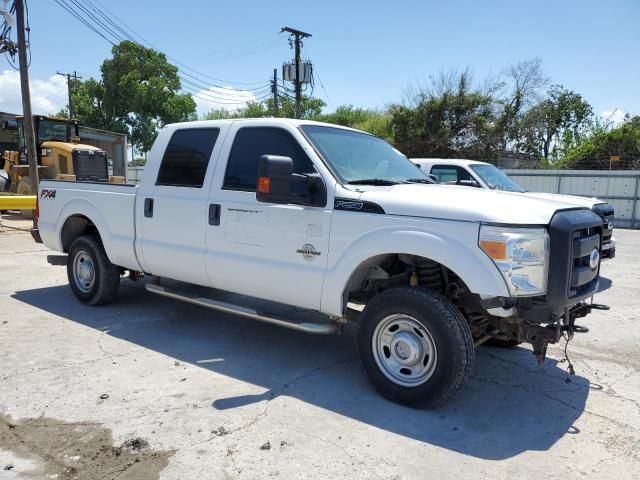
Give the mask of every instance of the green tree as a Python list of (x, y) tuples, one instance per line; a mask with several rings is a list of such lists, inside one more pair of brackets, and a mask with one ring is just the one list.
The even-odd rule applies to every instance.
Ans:
[(547, 98), (541, 101), (528, 110), (522, 119), (518, 128), (519, 146), (525, 152), (540, 156), (549, 161), (562, 149), (570, 148), (578, 143), (590, 124), (593, 116), (592, 107), (577, 93), (566, 89), (560, 85), (553, 85), (548, 92)]
[(500, 80), (488, 83), (497, 96), (496, 102), (499, 106), (500, 113), (497, 118), (496, 133), (502, 137), (501, 149), (506, 150), (517, 145), (519, 138), (519, 125), (527, 111), (540, 99), (540, 89), (548, 83), (548, 79), (542, 69), (542, 59), (534, 58), (508, 66), (502, 73)]
[[(270, 98), (263, 102), (250, 101), (245, 107), (234, 111), (223, 108), (212, 110), (203, 117), (207, 120), (243, 118), (264, 118), (273, 116), (273, 99)], [(321, 113), (322, 109), (326, 104), (321, 99), (313, 97), (302, 96), (301, 101), (301, 117), (304, 119), (313, 119), (318, 117)], [(285, 96), (280, 96), (278, 104), (278, 117), (283, 118), (295, 118), (295, 101)]]
[[(625, 118), (625, 122), (616, 128), (612, 128), (595, 122), (589, 134), (582, 137), (576, 145), (563, 149), (560, 155), (563, 165), (568, 168), (576, 167), (597, 169), (602, 168), (625, 168), (640, 169), (640, 116)], [(615, 155), (621, 157), (621, 162), (610, 162), (610, 157)]]
[(340, 125), (365, 131), (371, 133), (384, 139), (390, 141), (392, 137), (391, 130), (391, 117), (387, 112), (378, 110), (355, 107), (352, 105), (343, 105), (338, 107), (334, 112), (320, 115), (314, 118), (314, 120)]
[(455, 155), (462, 155), (468, 158), (490, 158), (501, 140), (500, 133), (496, 134), (496, 107), (494, 97), (480, 88), (472, 86), (472, 78), (468, 70), (458, 75), (445, 74), (434, 80), (431, 89), (419, 88), (405, 104), (398, 104), (390, 106), (391, 126), (394, 142), (399, 149), (409, 156), (449, 157)]
[(77, 119), (86, 126), (130, 134), (130, 140), (139, 151), (145, 152), (150, 149), (159, 129), (165, 124), (196, 119), (195, 103), (190, 94), (180, 94), (181, 85), (177, 67), (168, 63), (164, 54), (129, 41), (124, 41), (112, 48), (113, 57), (104, 61), (101, 67), (101, 80), (91, 78), (74, 86), (73, 98)]

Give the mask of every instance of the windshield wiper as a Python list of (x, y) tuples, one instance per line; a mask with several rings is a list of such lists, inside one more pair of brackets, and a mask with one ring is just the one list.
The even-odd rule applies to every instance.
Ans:
[(362, 179), (354, 180), (347, 182), (347, 184), (354, 185), (370, 185), (387, 186), (396, 185), (402, 182), (379, 178), (371, 178), (369, 179)]

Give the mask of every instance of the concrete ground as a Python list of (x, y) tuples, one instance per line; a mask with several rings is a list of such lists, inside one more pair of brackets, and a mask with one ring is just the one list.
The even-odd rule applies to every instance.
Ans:
[(360, 373), (351, 331), (336, 337), (316, 337), (203, 309), (145, 293), (141, 284), (123, 281), (118, 302), (104, 307), (85, 307), (73, 297), (67, 285), (65, 268), (47, 265), (45, 248), (34, 243), (24, 230), (30, 223), (5, 217), (0, 232), (0, 478), (172, 479), (329, 478), (333, 479), (516, 478), (569, 478), (640, 479), (640, 330), (640, 231), (617, 230), (618, 257), (602, 265), (602, 289), (596, 300), (611, 305), (611, 312), (596, 312), (581, 321), (591, 332), (577, 335), (567, 349), (577, 371), (567, 384), (561, 345), (551, 347), (546, 365), (538, 367), (528, 347), (505, 350), (480, 346), (473, 375), (459, 396), (436, 411), (417, 411), (389, 403), (376, 394)]

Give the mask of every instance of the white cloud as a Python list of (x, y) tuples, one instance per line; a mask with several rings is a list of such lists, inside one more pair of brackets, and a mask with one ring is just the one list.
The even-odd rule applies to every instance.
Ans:
[[(59, 75), (53, 75), (45, 80), (30, 78), (32, 107), (33, 114), (55, 114), (67, 105), (67, 90), (66, 79)], [(198, 115), (202, 116), (212, 110), (223, 108), (230, 111), (235, 111), (246, 106), (248, 102), (257, 100), (256, 96), (250, 91), (242, 90), (237, 90), (229, 86), (224, 87), (212, 87), (194, 94)], [(0, 73), (0, 111), (22, 114), (22, 106), (19, 73), (15, 70), (5, 70)]]
[(602, 111), (601, 116), (605, 123), (610, 124), (615, 127), (623, 123), (626, 112), (618, 108), (615, 108), (611, 110)]
[[(34, 114), (55, 114), (67, 105), (67, 87), (65, 78), (58, 75), (54, 75), (45, 80), (30, 78), (31, 96), (32, 110)], [(4, 70), (0, 75), (0, 111), (22, 114), (22, 105), (19, 72), (15, 70)]]
[(257, 100), (256, 96), (251, 91), (241, 90), (237, 90), (229, 86), (223, 88), (219, 87), (212, 87), (208, 89), (199, 91), (197, 94), (192, 94), (197, 106), (197, 112), (199, 116), (205, 115), (210, 111), (224, 108), (229, 111), (235, 111), (244, 107), (248, 102)]

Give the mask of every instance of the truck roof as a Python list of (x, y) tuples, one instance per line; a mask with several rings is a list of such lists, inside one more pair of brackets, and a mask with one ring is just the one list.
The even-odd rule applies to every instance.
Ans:
[(267, 124), (276, 126), (279, 125), (291, 125), (295, 126), (308, 125), (314, 125), (332, 127), (347, 130), (361, 132), (360, 130), (329, 123), (301, 119), (281, 118), (266, 117), (262, 118), (250, 118), (232, 119), (210, 120), (203, 120), (187, 122), (168, 124), (165, 128), (175, 129), (184, 128), (195, 128), (212, 127), (232, 124), (237, 123), (250, 125), (253, 124), (259, 124), (263, 125)]

